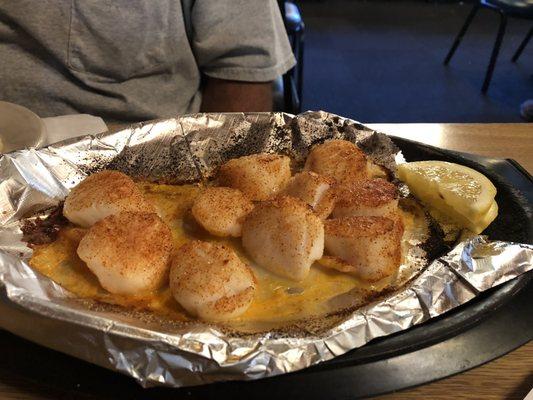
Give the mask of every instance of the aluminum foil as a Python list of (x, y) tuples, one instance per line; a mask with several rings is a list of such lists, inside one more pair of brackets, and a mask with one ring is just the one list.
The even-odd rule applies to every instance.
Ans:
[(218, 381), (257, 379), (299, 370), (343, 354), (376, 338), (404, 330), (448, 311), (472, 299), (479, 293), (510, 280), (533, 268), (533, 245), (488, 241), (482, 237), (475, 237), (460, 243), (449, 253), (431, 262), (416, 279), (402, 289), (364, 306), (338, 319), (334, 326), (322, 332), (268, 333), (244, 335), (201, 323), (178, 326), (106, 309), (100, 309), (78, 299), (47, 278), (36, 273), (26, 263), (32, 253), (21, 240), (20, 220), (55, 205), (67, 195), (69, 190), (89, 174), (105, 167), (119, 169), (137, 177), (174, 183), (191, 182), (212, 177), (218, 165), (230, 158), (262, 151), (290, 154), (297, 162), (302, 162), (313, 144), (332, 138), (342, 138), (358, 143), (375, 161), (392, 169), (401, 156), (388, 138), (353, 121), (322, 112), (311, 112), (295, 116), (283, 113), (263, 114), (200, 114), (136, 125), (118, 132), (72, 139), (39, 150), (31, 149), (2, 155), (0, 163), (0, 327), (48, 347), (131, 376), (144, 386), (163, 385), (177, 387), (204, 384)]

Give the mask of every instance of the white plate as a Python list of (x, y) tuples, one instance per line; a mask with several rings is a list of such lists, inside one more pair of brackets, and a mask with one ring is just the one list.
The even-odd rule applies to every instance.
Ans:
[(43, 143), (46, 133), (46, 129), (40, 117), (26, 108), (12, 103), (0, 101), (0, 139), (2, 143), (0, 147), (0, 153), (13, 151), (29, 147), (37, 147)]

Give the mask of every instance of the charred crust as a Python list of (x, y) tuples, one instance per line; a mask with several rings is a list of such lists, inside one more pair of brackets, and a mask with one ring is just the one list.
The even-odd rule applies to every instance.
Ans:
[(63, 201), (51, 210), (47, 217), (38, 216), (33, 219), (29, 219), (22, 221), (21, 226), (22, 234), (23, 232), (22, 240), (27, 243), (29, 247), (50, 243), (56, 241), (59, 231), (68, 224), (68, 220), (63, 215)]

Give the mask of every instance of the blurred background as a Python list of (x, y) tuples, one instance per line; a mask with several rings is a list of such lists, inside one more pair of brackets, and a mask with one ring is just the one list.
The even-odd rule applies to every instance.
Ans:
[[(295, 83), (295, 96), (298, 96), (298, 84), (301, 88), (301, 110), (322, 109), (366, 122), (524, 122), (520, 115), (520, 104), (533, 97), (533, 41), (526, 46), (515, 63), (512, 58), (533, 27), (531, 16), (533, 4), (527, 1), (510, 2), (529, 8), (525, 16), (513, 9), (492, 9), (477, 1), (466, 2), (429, 0), (301, 0), (293, 2), (284, 2), (289, 31), (294, 29), (293, 45), (300, 54), (303, 71), (301, 83)], [(445, 67), (444, 60), (474, 5), (480, 5), (453, 57)], [(491, 56), (495, 47), (500, 49), (494, 64), (494, 72), (484, 94), (482, 88)], [(496, 43), (499, 35), (501, 46)], [(299, 8), (300, 22), (297, 14)]]

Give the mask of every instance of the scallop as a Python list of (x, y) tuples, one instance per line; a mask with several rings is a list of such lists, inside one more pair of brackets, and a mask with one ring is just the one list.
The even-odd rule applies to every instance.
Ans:
[(254, 205), (240, 190), (231, 188), (221, 187), (211, 187), (206, 189), (196, 198), (192, 207), (192, 213), (197, 222), (205, 229), (212, 234), (217, 236), (224, 237), (228, 236), (237, 237), (241, 236), (242, 222), (245, 216), (253, 209)]
[(349, 216), (378, 216), (396, 218), (398, 211), (398, 191), (395, 185), (383, 179), (373, 179), (342, 185), (336, 188), (336, 200), (335, 207), (333, 211), (333, 217), (337, 218)]
[(245, 312), (251, 304), (255, 295), (256, 282), (253, 273), (249, 267), (243, 263), (231, 248), (223, 244), (211, 242), (192, 241), (179, 248), (173, 258), (170, 273), (170, 288), (173, 296), (180, 305), (190, 314), (201, 319), (209, 321), (226, 321), (237, 317)]
[(335, 197), (333, 189), (334, 181), (330, 178), (324, 177), (311, 171), (303, 171), (293, 176), (289, 182), (283, 193), (293, 197), (298, 198), (308, 204), (320, 218), (325, 219), (331, 214), (335, 203)]
[(368, 178), (368, 164), (366, 155), (354, 144), (348, 141), (342, 140), (332, 140), (313, 147), (305, 163), (305, 169), (333, 179), (339, 183), (343, 183), (363, 180)]
[(138, 295), (158, 289), (167, 281), (171, 255), (173, 248), (171, 231), (156, 214), (149, 213), (122, 212), (118, 214), (108, 216), (94, 224), (82, 239), (77, 249), (77, 253), (91, 271), (95, 274), (103, 288), (112, 293), (124, 295)]
[(218, 175), (219, 183), (223, 186), (227, 186), (241, 190), (250, 199), (256, 201), (261, 201), (271, 198), (285, 188), (291, 176), (290, 163), (290, 158), (284, 155), (264, 154), (265, 153), (246, 156), (230, 160), (221, 166)]
[(123, 211), (140, 212), (155, 212), (154, 207), (144, 198), (142, 193), (131, 178), (121, 172), (110, 170), (106, 170), (91, 175), (71, 190), (65, 201), (63, 209), (63, 213), (66, 218), (73, 223), (83, 227), (88, 227), (100, 220), (110, 215), (116, 214)]
[(373, 217), (362, 216), (358, 217), (345, 217), (325, 221), (325, 245), (327, 252), (354, 267), (353, 273), (362, 279), (369, 281), (376, 281), (391, 275), (397, 271), (401, 262), (401, 241), (403, 233), (403, 225), (391, 219), (384, 217)]
[(324, 226), (322, 221), (304, 202), (289, 196), (281, 196), (273, 200), (260, 203), (247, 217), (243, 225), (242, 236), (243, 247), (255, 262), (262, 267), (278, 275), (297, 281), (302, 281), (308, 275), (310, 268), (314, 261), (322, 257), (324, 246)]

